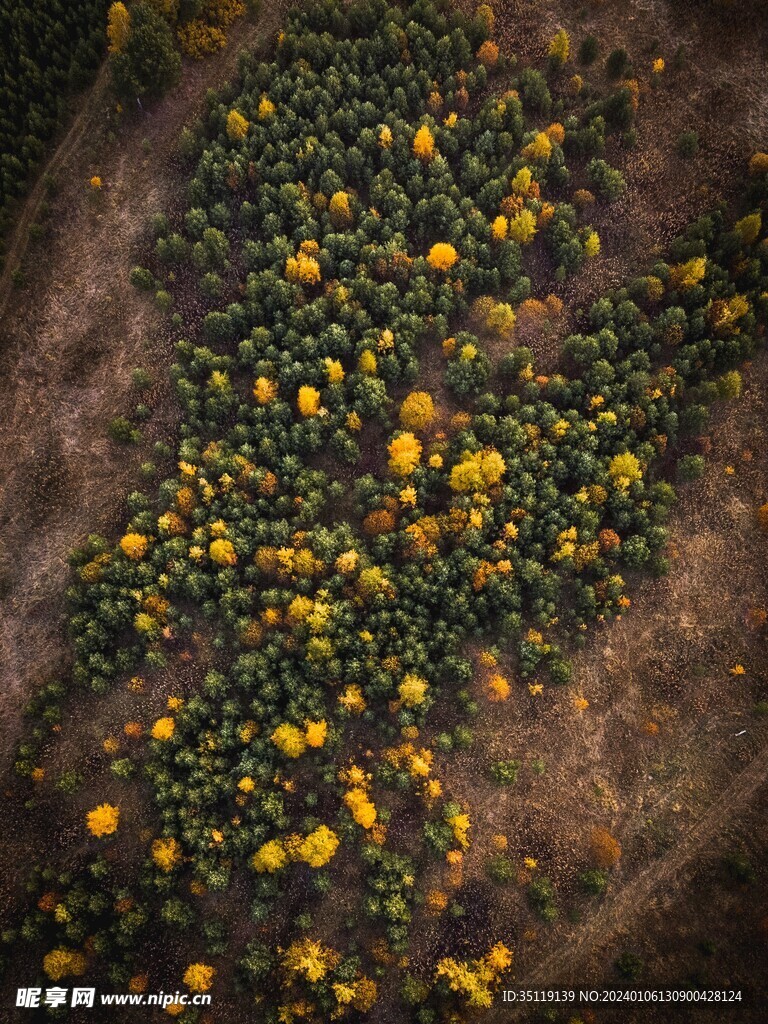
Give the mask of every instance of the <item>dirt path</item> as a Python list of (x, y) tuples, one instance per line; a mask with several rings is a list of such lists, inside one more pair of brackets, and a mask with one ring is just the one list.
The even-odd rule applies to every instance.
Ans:
[(12, 232), (0, 279), (0, 322), (3, 318), (13, 289), (12, 273), (21, 264), (30, 243), (29, 230), (38, 218), (41, 206), (46, 196), (46, 176), (55, 175), (72, 159), (103, 102), (108, 85), (108, 68), (103, 64), (80, 109), (62, 141), (42, 171), (27, 198), (20, 216)]
[[(680, 879), (686, 868), (740, 812), (752, 804), (759, 790), (768, 783), (768, 748), (764, 747), (751, 762), (720, 795), (683, 839), (676, 843), (675, 848), (660, 860), (653, 862), (631, 882), (620, 888), (614, 898), (606, 900), (583, 927), (565, 943), (559, 943), (557, 951), (546, 957), (532, 971), (515, 979), (515, 988), (536, 988), (582, 982), (588, 977), (585, 969), (597, 948), (607, 945), (619, 929), (625, 930), (636, 915), (647, 910), (653, 898), (671, 884), (680, 885)], [(515, 1019), (508, 1012), (504, 1019)]]

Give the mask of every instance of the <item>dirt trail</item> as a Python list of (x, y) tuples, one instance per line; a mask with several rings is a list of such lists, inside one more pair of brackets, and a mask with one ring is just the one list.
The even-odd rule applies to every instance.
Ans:
[(46, 196), (46, 176), (57, 174), (74, 156), (103, 103), (108, 85), (107, 66), (103, 65), (85, 100), (62, 141), (44, 168), (26, 200), (20, 216), (12, 232), (0, 278), (0, 322), (3, 318), (13, 289), (12, 273), (21, 264), (30, 242), (29, 228), (37, 221), (41, 206)]
[[(680, 886), (680, 880), (686, 868), (739, 814), (752, 805), (760, 789), (768, 784), (768, 749), (764, 746), (749, 764), (720, 795), (691, 829), (665, 857), (653, 862), (632, 881), (618, 889), (615, 897), (605, 901), (584, 926), (565, 942), (559, 942), (556, 951), (539, 962), (533, 970), (515, 979), (515, 987), (530, 989), (578, 982), (594, 976), (585, 969), (597, 950), (610, 944), (612, 938), (619, 929), (625, 929), (637, 915), (648, 910), (649, 905), (670, 885)], [(515, 1019), (508, 1014), (504, 1019)]]

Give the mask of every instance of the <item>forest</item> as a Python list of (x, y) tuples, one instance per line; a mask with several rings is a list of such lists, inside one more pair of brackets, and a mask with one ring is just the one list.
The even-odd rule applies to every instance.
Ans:
[[(630, 204), (653, 203), (635, 184), (655, 98), (695, 55), (632, 54), (549, 14), (534, 52), (514, 47), (523, 25), (499, 3), (468, 7), (441, 0), (314, 0), (283, 13), (227, 0), (195, 2), (36, 4), (4, 17), (16, 46), (4, 80), (2, 206), (12, 211), (63, 118), (62, 96), (85, 87), (103, 61), (110, 114), (77, 186), (89, 225), (120, 214), (116, 152), (149, 116), (162, 126), (179, 94), (230, 51), (229, 74), (200, 94), (196, 114), (172, 125), (172, 156), (161, 161), (149, 137), (133, 148), (147, 167), (164, 162), (170, 183), (160, 202), (152, 191), (110, 284), (133, 322), (150, 324), (142, 352), (105, 356), (107, 390), (131, 395), (101, 421), (99, 445), (123, 470), (101, 469), (110, 515), (76, 510), (59, 594), (61, 653), (26, 691), (8, 770), (6, 816), (19, 840), (1, 936), (9, 1008), (19, 985), (132, 993), (137, 1003), (98, 1018), (322, 1024), (334, 1020), (390, 1022), (675, 1020), (664, 1007), (538, 1007), (506, 1009), (502, 991), (588, 981), (613, 989), (740, 990), (733, 1016), (700, 1018), (760, 1021), (761, 981), (748, 966), (768, 937), (762, 856), (735, 835), (695, 869), (716, 872), (718, 889), (762, 914), (738, 968), (718, 969), (718, 933), (704, 970), (685, 964), (669, 979), (637, 938), (610, 943), (599, 972), (536, 976), (540, 935), (553, 956), (578, 945), (564, 931), (616, 913), (675, 846), (660, 805), (629, 824), (621, 774), (585, 721), (636, 691), (646, 656), (660, 660), (645, 707), (605, 720), (647, 790), (666, 785), (673, 811), (682, 728), (715, 727), (718, 701), (732, 701), (728, 728), (755, 746), (744, 806), (759, 814), (766, 732), (765, 551), (768, 517), (759, 404), (752, 407), (768, 321), (768, 145), (743, 144), (727, 183), (619, 272), (605, 273)], [(750, 572), (706, 599), (738, 606), (739, 624), (692, 657), (679, 636), (651, 641), (672, 587), (685, 620), (707, 614), (686, 592), (680, 562), (697, 544), (696, 505), (706, 505), (716, 523), (741, 515)], [(751, 447), (720, 469), (717, 439), (737, 436), (734, 418), (750, 408)], [(697, 167), (700, 136), (689, 126), (674, 141), (675, 167)], [(608, 669), (618, 643), (638, 644), (619, 679)], [(569, 786), (592, 801), (576, 823), (564, 806)], [(94, 302), (91, 282), (71, 285), (76, 304)], [(158, 990), (176, 994), (155, 1011), (139, 1000)], [(75, 222), (62, 219), (54, 244), (72, 244)], [(38, 290), (29, 265), (16, 303)], [(719, 795), (732, 778), (712, 754)], [(54, 503), (76, 483), (43, 484)], [(547, 800), (555, 801), (548, 826), (532, 824)], [(234, 53), (234, 39), (252, 30), (260, 40)], [(39, 1002), (47, 1020), (79, 1015)], [(732, 497), (743, 466), (753, 491)], [(707, 900), (694, 889), (674, 910)]]

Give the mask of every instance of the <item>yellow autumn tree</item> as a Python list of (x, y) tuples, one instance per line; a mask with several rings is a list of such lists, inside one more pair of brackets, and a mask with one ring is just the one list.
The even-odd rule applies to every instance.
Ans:
[(413, 391), (405, 398), (400, 409), (399, 416), (402, 426), (408, 430), (423, 430), (430, 425), (434, 418), (435, 413), (433, 400), (429, 392), (419, 391)]
[(734, 229), (739, 236), (743, 244), (750, 245), (754, 243), (757, 239), (761, 230), (762, 222), (761, 214), (759, 211), (743, 217), (735, 223)]
[(375, 806), (370, 800), (366, 791), (358, 786), (347, 792), (344, 797), (344, 801), (356, 823), (367, 830), (372, 828), (376, 820), (377, 814)]
[(549, 55), (552, 60), (560, 66), (568, 61), (570, 53), (570, 40), (566, 29), (560, 28), (551, 41), (549, 49)]
[(241, 115), (238, 111), (233, 109), (230, 112), (227, 118), (226, 128), (228, 137), (234, 141), (244, 138), (248, 131), (249, 123), (247, 119)]
[(299, 388), (297, 400), (297, 404), (299, 411), (303, 417), (307, 418), (315, 416), (319, 412), (320, 406), (320, 392), (314, 387), (308, 385), (304, 385)]
[(95, 837), (102, 837), (113, 834), (118, 829), (119, 818), (120, 812), (119, 807), (111, 805), (107, 803), (102, 803), (88, 813), (86, 821), (88, 829)]
[(137, 560), (143, 557), (147, 550), (148, 544), (148, 537), (137, 533), (128, 533), (121, 539), (120, 544), (121, 549), (126, 556), (133, 560)]
[(608, 471), (612, 479), (617, 486), (625, 488), (642, 477), (642, 471), (640, 463), (636, 456), (630, 452), (616, 454), (610, 461)]
[(200, 993), (208, 991), (212, 986), (216, 971), (214, 967), (201, 963), (193, 963), (187, 967), (183, 977), (184, 983), (191, 991)]
[(331, 198), (328, 210), (331, 221), (333, 225), (337, 230), (349, 227), (352, 223), (352, 214), (350, 206), (348, 193), (344, 191), (337, 191)]
[(487, 329), (502, 338), (507, 337), (511, 334), (514, 328), (516, 320), (515, 312), (509, 303), (498, 302), (494, 304), (488, 313), (485, 320), (485, 325)]
[(427, 681), (415, 674), (407, 673), (404, 677), (398, 688), (399, 697), (404, 706), (410, 708), (416, 707), (424, 703), (428, 687)]
[(509, 226), (507, 218), (503, 215), (499, 215), (493, 220), (491, 227), (491, 234), (493, 239), (497, 241), (502, 241), (507, 237)]
[(449, 243), (436, 243), (431, 248), (427, 257), (428, 264), (434, 269), (445, 272), (452, 268), (458, 260), (458, 254), (454, 246)]
[(309, 720), (305, 725), (305, 736), (306, 742), (309, 747), (318, 748), (322, 747), (325, 743), (327, 735), (327, 723), (323, 720), (314, 722)]
[(175, 731), (175, 722), (172, 717), (168, 716), (158, 719), (154, 724), (151, 731), (152, 738), (162, 741), (167, 741), (172, 737)]
[(422, 444), (412, 432), (403, 432), (388, 445), (389, 461), (389, 466), (392, 472), (398, 476), (405, 477), (411, 475), (419, 464), (422, 452)]
[(258, 118), (263, 121), (268, 119), (274, 115), (276, 109), (275, 105), (266, 94), (263, 94), (260, 99), (258, 110)]
[(533, 241), (537, 229), (536, 222), (536, 217), (531, 210), (524, 208), (514, 217), (509, 220), (509, 237), (521, 244), (527, 244)]
[(223, 566), (231, 566), (237, 563), (237, 557), (232, 543), (228, 540), (221, 538), (217, 538), (209, 545), (209, 557), (215, 562)]
[(259, 405), (267, 405), (275, 399), (278, 393), (278, 383), (264, 376), (260, 376), (254, 383), (253, 394)]
[(476, 491), (482, 492), (499, 483), (506, 469), (506, 465), (500, 453), (491, 447), (476, 453), (464, 452), (461, 460), (451, 471), (449, 482), (452, 489), (459, 492)]
[(181, 862), (182, 856), (181, 846), (176, 839), (172, 837), (155, 839), (152, 844), (151, 851), (152, 858), (156, 866), (162, 871), (166, 873), (170, 872)]
[(298, 848), (297, 855), (299, 860), (303, 861), (313, 868), (318, 869), (326, 865), (334, 855), (339, 845), (339, 840), (336, 834), (325, 825), (320, 825), (304, 838)]
[(433, 135), (430, 129), (427, 125), (422, 125), (416, 133), (413, 142), (413, 149), (414, 155), (425, 163), (431, 161), (435, 154), (435, 144)]
[(321, 980), (330, 971), (336, 967), (340, 960), (339, 954), (331, 948), (323, 946), (319, 941), (307, 937), (295, 941), (287, 948), (282, 957), (282, 967), (289, 975), (294, 974), (311, 983), (315, 983)]
[(511, 186), (512, 190), (515, 195), (523, 197), (527, 195), (531, 186), (533, 179), (531, 170), (527, 167), (522, 167), (515, 175), (511, 182)]
[(287, 756), (294, 759), (299, 757), (305, 752), (307, 745), (306, 737), (300, 729), (291, 723), (282, 723), (273, 732), (270, 738), (273, 743)]
[(43, 969), (49, 978), (55, 982), (68, 975), (80, 976), (85, 972), (87, 964), (86, 958), (83, 953), (64, 947), (58, 947), (46, 954), (43, 960)]
[(120, 54), (124, 49), (131, 34), (131, 17), (124, 3), (116, 2), (109, 7), (107, 26), (108, 48), (110, 53)]
[(552, 152), (552, 143), (549, 136), (546, 132), (539, 132), (532, 141), (523, 148), (522, 155), (526, 160), (534, 161), (548, 159)]
[(684, 290), (690, 289), (696, 285), (704, 278), (706, 271), (706, 259), (703, 257), (695, 257), (682, 264), (675, 265), (670, 268), (670, 280), (674, 288), (678, 288)]
[(273, 839), (263, 844), (253, 855), (250, 862), (252, 867), (258, 872), (273, 874), (285, 867), (289, 860), (283, 844), (279, 839)]
[(584, 252), (587, 258), (594, 258), (600, 253), (601, 247), (600, 238), (596, 231), (591, 230), (584, 241)]

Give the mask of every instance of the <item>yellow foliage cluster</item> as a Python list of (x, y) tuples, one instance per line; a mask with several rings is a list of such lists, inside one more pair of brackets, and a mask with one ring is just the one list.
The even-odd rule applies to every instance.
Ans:
[(46, 954), (43, 960), (43, 969), (49, 978), (55, 982), (66, 976), (72, 975), (79, 976), (85, 972), (87, 964), (85, 956), (81, 952), (62, 947), (58, 947)]
[(422, 125), (416, 133), (413, 142), (413, 151), (414, 155), (425, 163), (431, 161), (435, 154), (435, 146), (434, 137), (430, 129), (427, 125)]
[(275, 839), (263, 844), (251, 859), (251, 865), (258, 873), (275, 873), (287, 865), (289, 859), (281, 840)]
[(615, 484), (619, 487), (625, 489), (633, 482), (642, 478), (642, 469), (639, 461), (635, 455), (630, 452), (614, 455), (609, 465), (608, 472)]
[(387, 149), (391, 147), (393, 142), (393, 137), (391, 129), (388, 125), (382, 125), (379, 132), (378, 142), (380, 147), (384, 149)]
[[(296, 546), (276, 548), (271, 546), (265, 546), (257, 549), (253, 561), (264, 574), (284, 579), (303, 577), (307, 578), (320, 573), (324, 570), (325, 564), (322, 560), (318, 559), (309, 548)], [(294, 535), (294, 545), (298, 545), (301, 539), (298, 535)], [(308, 612), (314, 604), (310, 601)]]
[(739, 219), (734, 225), (734, 229), (739, 235), (743, 244), (750, 245), (756, 241), (759, 235), (762, 224), (762, 214), (758, 211)]
[(174, 837), (155, 839), (152, 844), (151, 851), (152, 858), (156, 866), (164, 872), (169, 873), (179, 864), (182, 858), (181, 846)]
[(209, 548), (209, 557), (215, 562), (223, 566), (231, 566), (237, 563), (237, 557), (231, 541), (221, 538), (217, 538), (210, 543)]
[(334, 855), (339, 845), (339, 840), (335, 833), (325, 825), (320, 825), (305, 837), (299, 846), (297, 859), (307, 863), (310, 867), (318, 869), (326, 865)]
[(263, 94), (260, 99), (258, 110), (258, 114), (259, 120), (263, 121), (267, 120), (274, 115), (276, 108), (275, 104), (271, 101), (267, 95)]
[(471, 825), (470, 816), (466, 813), (460, 813), (447, 819), (447, 822), (452, 828), (456, 842), (465, 850), (469, 847), (469, 840), (468, 835)]
[(527, 244), (533, 241), (537, 228), (536, 216), (531, 210), (524, 208), (514, 217), (509, 220), (509, 237), (521, 244)]
[(287, 257), (285, 270), (286, 278), (292, 283), (298, 283), (306, 285), (318, 284), (321, 280), (321, 270), (316, 255), (318, 248), (317, 243), (313, 241), (307, 241), (302, 243), (295, 257)]
[(423, 430), (431, 424), (435, 414), (433, 400), (429, 392), (419, 391), (413, 391), (405, 398), (400, 409), (399, 416), (401, 424), (408, 430)]
[(135, 533), (128, 533), (120, 540), (120, 546), (124, 554), (130, 559), (137, 560), (143, 557), (147, 550), (148, 544), (148, 538), (143, 535)]
[(367, 706), (362, 690), (357, 684), (350, 684), (345, 689), (337, 698), (338, 703), (349, 712), (356, 715), (362, 714)]
[(299, 412), (306, 418), (312, 417), (318, 414), (320, 407), (320, 392), (314, 387), (308, 385), (304, 385), (299, 388), (297, 399), (297, 404)]
[(327, 735), (327, 723), (323, 720), (315, 722), (307, 720), (303, 731), (291, 723), (281, 723), (273, 732), (270, 739), (286, 756), (295, 759), (301, 756), (308, 747), (319, 748), (324, 745)]
[(428, 686), (427, 680), (413, 673), (408, 673), (404, 677), (398, 688), (399, 699), (405, 707), (411, 708), (416, 707), (424, 703)]
[(584, 249), (585, 255), (589, 258), (594, 258), (600, 253), (601, 245), (599, 236), (596, 231), (592, 230), (587, 236), (584, 243)]
[(198, 962), (188, 966), (183, 977), (184, 983), (192, 992), (206, 992), (211, 988), (216, 971), (213, 967)]
[(331, 197), (328, 210), (332, 224), (337, 230), (349, 227), (352, 223), (353, 218), (350, 206), (348, 193), (344, 191), (338, 191)]
[(498, 215), (491, 224), (491, 234), (493, 239), (497, 241), (502, 241), (507, 237), (509, 226), (507, 219), (504, 215)]
[(94, 809), (88, 812), (86, 821), (88, 830), (96, 837), (102, 837), (113, 834), (117, 830), (120, 812), (118, 807), (105, 803), (99, 805)]
[(305, 733), (292, 723), (282, 723), (273, 732), (270, 739), (286, 756), (295, 759), (299, 757), (305, 752), (307, 745)]
[(406, 477), (412, 474), (420, 462), (422, 451), (422, 444), (412, 432), (403, 432), (388, 445), (389, 461), (389, 467), (397, 476)]
[(241, 139), (247, 134), (249, 126), (249, 121), (237, 111), (232, 109), (227, 117), (226, 128), (228, 137), (234, 141)]
[(536, 136), (534, 140), (525, 146), (522, 151), (522, 156), (527, 160), (535, 161), (547, 159), (551, 156), (552, 148), (552, 143), (549, 136), (546, 132), (539, 132)]
[(492, 1004), (492, 990), (502, 974), (512, 965), (512, 952), (503, 943), (497, 943), (483, 958), (469, 962), (461, 962), (451, 958), (444, 958), (438, 962), (435, 975), (436, 980), (445, 980), (450, 990), (462, 996), (470, 1007), (487, 1008)]
[(494, 673), (488, 680), (487, 685), (488, 699), (493, 702), (502, 702), (507, 700), (511, 692), (511, 688), (507, 679), (499, 673)]
[(511, 305), (509, 303), (499, 302), (492, 305), (485, 319), (485, 325), (487, 329), (502, 338), (507, 337), (512, 333), (516, 321), (516, 317)]
[(251, 866), (259, 873), (275, 873), (281, 870), (291, 861), (301, 861), (313, 868), (318, 869), (326, 865), (334, 855), (339, 845), (339, 840), (335, 833), (325, 825), (320, 825), (305, 837), (293, 835), (282, 839), (273, 839), (263, 844), (251, 858)]
[(325, 357), (325, 364), (326, 372), (329, 384), (340, 383), (345, 379), (345, 373), (342, 365), (339, 360), (335, 360), (329, 357)]
[(712, 302), (709, 312), (709, 319), (713, 329), (718, 336), (735, 335), (741, 332), (738, 322), (749, 310), (749, 303), (745, 296), (737, 294), (728, 299), (717, 299)]
[(364, 349), (361, 353), (358, 362), (358, 368), (360, 372), (369, 375), (376, 375), (378, 364), (375, 353), (369, 349)]
[(527, 196), (533, 182), (532, 171), (527, 167), (522, 167), (516, 173), (511, 182), (511, 186), (512, 190), (515, 195), (523, 197)]
[(560, 28), (551, 41), (549, 49), (549, 56), (558, 63), (563, 64), (569, 59), (570, 51), (570, 40), (568, 34), (565, 29)]
[(695, 257), (684, 263), (676, 265), (670, 268), (670, 279), (673, 287), (684, 290), (690, 289), (696, 285), (704, 278), (706, 271), (706, 259), (703, 257)]
[(488, 448), (476, 453), (467, 451), (463, 453), (461, 461), (452, 468), (450, 475), (450, 486), (455, 491), (461, 492), (476, 491), (482, 493), (498, 483), (506, 469), (505, 463), (500, 453), (493, 448)]
[(282, 966), (287, 973), (297, 975), (307, 981), (314, 983), (320, 981), (326, 974), (337, 966), (341, 958), (337, 952), (331, 948), (323, 946), (320, 942), (307, 937), (303, 939), (294, 941), (287, 949), (282, 957)]
[(358, 786), (347, 791), (344, 796), (344, 802), (356, 823), (367, 830), (372, 828), (376, 820), (377, 814), (375, 806), (369, 798), (365, 789)]
[(200, 19), (193, 19), (178, 27), (177, 32), (180, 47), (183, 53), (195, 59), (199, 59), (217, 52), (226, 45), (226, 35), (222, 30)]
[(458, 254), (453, 246), (449, 243), (437, 243), (431, 247), (427, 259), (428, 264), (434, 269), (444, 272), (446, 272), (454, 266), (458, 259)]
[(131, 28), (131, 18), (125, 4), (118, 1), (110, 6), (108, 13), (107, 32), (109, 52), (118, 54), (122, 52), (130, 36)]
[(172, 717), (168, 716), (158, 719), (155, 723), (151, 731), (151, 736), (157, 740), (164, 741), (171, 739), (175, 731), (175, 722)]
[(267, 405), (275, 399), (278, 393), (279, 387), (278, 383), (266, 377), (260, 376), (254, 383), (253, 394), (259, 405)]

